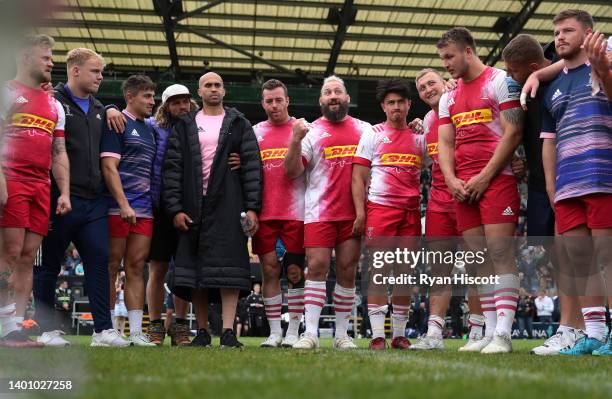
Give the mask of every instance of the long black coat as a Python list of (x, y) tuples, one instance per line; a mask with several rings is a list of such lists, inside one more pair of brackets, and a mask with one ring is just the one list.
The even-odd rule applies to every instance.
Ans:
[[(262, 166), (258, 144), (250, 123), (240, 112), (233, 108), (226, 108), (218, 145), (211, 169), (205, 201), (203, 195), (202, 172), (202, 160), (195, 117), (199, 111), (180, 117), (168, 140), (162, 174), (164, 188), (162, 194), (164, 205), (171, 218), (180, 212), (184, 212), (195, 222), (186, 233), (179, 233), (179, 241), (174, 261), (175, 267), (169, 278), (170, 287), (175, 294), (189, 300), (193, 288), (209, 288), (209, 300), (217, 297), (219, 288), (236, 288), (246, 292), (250, 291), (250, 267), (247, 240), (240, 225), (240, 213), (249, 210), (259, 213), (261, 205), (262, 175)], [(229, 153), (240, 153), (241, 167), (238, 171), (231, 171), (228, 161)]]

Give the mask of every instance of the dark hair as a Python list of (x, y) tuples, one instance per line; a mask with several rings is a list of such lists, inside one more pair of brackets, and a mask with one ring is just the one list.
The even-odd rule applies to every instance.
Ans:
[(279, 80), (275, 79), (270, 79), (263, 83), (261, 87), (262, 95), (263, 98), (263, 91), (266, 90), (272, 90), (280, 87), (283, 88), (286, 97), (288, 96), (288, 92), (287, 88), (284, 83)]
[(141, 74), (136, 74), (128, 77), (122, 84), (122, 91), (125, 97), (127, 93), (136, 94), (141, 91), (151, 90), (155, 90), (156, 86), (153, 82), (148, 76)]
[(502, 52), (503, 61), (517, 63), (541, 63), (544, 59), (544, 52), (539, 42), (533, 36), (526, 34), (519, 34), (509, 42)]
[(450, 44), (453, 43), (462, 48), (470, 47), (476, 53), (476, 44), (474, 39), (471, 33), (467, 28), (461, 27), (456, 27), (451, 29), (444, 33), (437, 43), (436, 47), (439, 49), (446, 47)]
[(569, 9), (560, 12), (555, 16), (553, 20), (553, 24), (556, 24), (561, 21), (572, 18), (576, 19), (579, 22), (586, 28), (593, 28), (594, 24), (593, 18), (587, 11), (576, 9)]
[(410, 99), (410, 87), (407, 81), (403, 79), (397, 78), (393, 78), (391, 79), (387, 79), (379, 80), (376, 89), (376, 100), (381, 104), (389, 93), (394, 93), (399, 95), (403, 98)]

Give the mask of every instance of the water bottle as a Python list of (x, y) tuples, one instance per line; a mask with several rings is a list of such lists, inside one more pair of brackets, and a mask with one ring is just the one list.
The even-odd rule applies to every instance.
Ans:
[(250, 231), (252, 227), (252, 223), (251, 219), (247, 217), (246, 212), (241, 212), (240, 217), (241, 226), (245, 235), (249, 237), (251, 236)]

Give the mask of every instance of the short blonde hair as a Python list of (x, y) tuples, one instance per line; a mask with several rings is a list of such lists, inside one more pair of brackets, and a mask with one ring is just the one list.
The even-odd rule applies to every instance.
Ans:
[(337, 82), (341, 84), (344, 88), (346, 93), (347, 92), (348, 93), (346, 86), (343, 80), (337, 76), (335, 75), (330, 75), (324, 79), (321, 89), (321, 93), (322, 91), (322, 90), (325, 85), (330, 82)]
[(444, 79), (438, 70), (431, 68), (425, 68), (423, 69), (417, 73), (415, 80), (415, 83), (417, 86), (418, 89), (418, 80), (422, 78), (425, 75), (429, 73), (433, 73), (439, 76), (442, 81), (444, 81)]
[(66, 57), (66, 64), (68, 69), (75, 65), (82, 66), (86, 62), (92, 58), (98, 58), (104, 65), (104, 60), (102, 56), (94, 51), (86, 48), (76, 48), (69, 51)]
[(43, 34), (38, 34), (34, 35), (27, 35), (21, 39), (20, 46), (21, 50), (27, 50), (31, 49), (35, 47), (45, 47), (52, 48), (55, 44), (55, 40), (51, 36)]

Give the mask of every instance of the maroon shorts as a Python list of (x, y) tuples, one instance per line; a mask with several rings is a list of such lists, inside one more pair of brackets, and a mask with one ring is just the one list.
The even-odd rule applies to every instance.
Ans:
[(9, 228), (22, 228), (41, 235), (46, 236), (48, 232), (50, 213), (50, 184), (47, 182), (30, 181), (26, 182), (10, 180), (6, 180), (8, 194), (8, 198), (0, 220), (0, 227)]
[(601, 193), (599, 194), (592, 194), (579, 197), (562, 200), (555, 204), (555, 214), (556, 218), (557, 232), (561, 234), (581, 225), (585, 225), (590, 229), (599, 229), (612, 228), (612, 194)]
[(131, 224), (121, 219), (120, 215), (110, 215), (108, 219), (109, 231), (110, 237), (121, 238), (125, 238), (132, 234), (137, 234), (149, 237), (153, 237), (153, 219), (149, 218), (137, 218), (136, 224)]
[(287, 251), (291, 253), (300, 254), (304, 254), (304, 224), (302, 221), (286, 220), (267, 220), (259, 222), (259, 228), (257, 232), (254, 236), (252, 242), (253, 253), (260, 255), (275, 251), (277, 238), (280, 238)]

